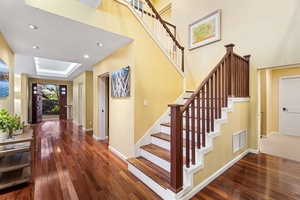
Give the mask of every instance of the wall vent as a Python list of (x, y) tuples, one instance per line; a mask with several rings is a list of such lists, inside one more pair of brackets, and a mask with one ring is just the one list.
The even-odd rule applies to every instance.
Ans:
[(233, 134), (233, 153), (237, 152), (239, 150), (245, 146), (246, 146), (247, 142), (247, 133), (246, 129), (244, 130), (243, 130), (237, 133)]

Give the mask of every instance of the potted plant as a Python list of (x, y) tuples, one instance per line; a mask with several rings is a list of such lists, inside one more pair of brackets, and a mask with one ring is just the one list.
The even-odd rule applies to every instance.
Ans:
[[(16, 114), (15, 116), (11, 116), (9, 112), (5, 109), (2, 109), (0, 112), (0, 130), (3, 132), (7, 132), (8, 134), (8, 139), (10, 140), (14, 139), (13, 138), (12, 136), (14, 132), (18, 130), (22, 130), (25, 125), (25, 122), (20, 123), (20, 116), (19, 116)], [(3, 139), (6, 140), (8, 140), (7, 139)], [(12, 146), (11, 148), (13, 148)]]

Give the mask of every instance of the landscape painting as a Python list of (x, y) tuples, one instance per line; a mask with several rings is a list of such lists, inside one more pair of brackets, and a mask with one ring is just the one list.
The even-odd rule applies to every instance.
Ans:
[(129, 97), (130, 95), (130, 68), (128, 67), (126, 67), (119, 70), (111, 73), (111, 96), (114, 97)]
[(0, 98), (4, 97), (8, 97), (9, 95), (9, 69), (5, 62), (0, 58)]
[(189, 26), (189, 48), (190, 50), (210, 43), (220, 40), (220, 10), (218, 10), (214, 12), (197, 21), (193, 23)]

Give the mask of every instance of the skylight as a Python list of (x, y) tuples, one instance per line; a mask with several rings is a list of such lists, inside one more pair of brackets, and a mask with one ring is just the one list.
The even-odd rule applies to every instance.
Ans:
[(79, 67), (81, 66), (81, 64), (55, 60), (42, 58), (34, 57), (35, 64), (36, 70), (37, 75), (45, 76), (49, 76), (56, 77), (66, 78)]

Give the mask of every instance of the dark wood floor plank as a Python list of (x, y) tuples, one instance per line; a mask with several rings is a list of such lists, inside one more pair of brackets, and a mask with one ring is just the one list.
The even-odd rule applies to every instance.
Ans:
[[(108, 144), (101, 141), (97, 141), (92, 138), (92, 132), (84, 132), (81, 128), (70, 122), (62, 121), (49, 121), (43, 122), (33, 127), (36, 136), (35, 173), (35, 184), (24, 184), (13, 187), (0, 190), (0, 199), (31, 199), (42, 200), (53, 199), (58, 200), (73, 199), (77, 198), (81, 200), (100, 199), (116, 200), (117, 199), (162, 199), (131, 173), (127, 169), (127, 163), (122, 160), (116, 155), (108, 150)], [(241, 199), (300, 199), (300, 163), (293, 161), (263, 154), (252, 154), (250, 153), (243, 158), (193, 197), (191, 199), (195, 200), (206, 199), (230, 199), (234, 200)]]

